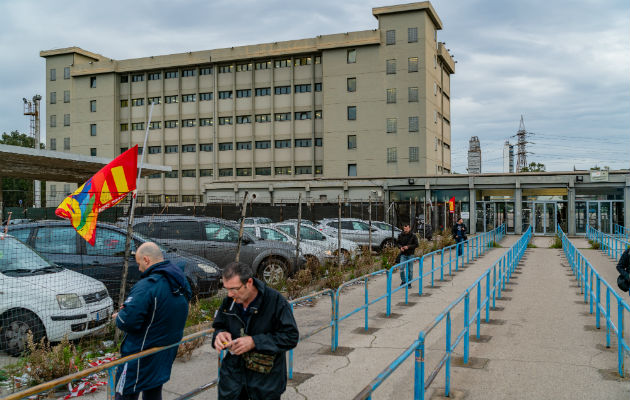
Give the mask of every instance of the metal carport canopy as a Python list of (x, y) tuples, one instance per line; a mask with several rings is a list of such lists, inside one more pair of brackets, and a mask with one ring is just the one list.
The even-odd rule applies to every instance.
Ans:
[[(0, 144), (0, 178), (5, 177), (31, 179), (46, 181), (71, 182), (80, 184), (84, 182), (112, 160), (107, 158), (97, 157), (47, 150), (39, 150), (30, 148)], [(144, 163), (142, 167), (142, 176), (171, 171), (171, 166), (153, 165)]]

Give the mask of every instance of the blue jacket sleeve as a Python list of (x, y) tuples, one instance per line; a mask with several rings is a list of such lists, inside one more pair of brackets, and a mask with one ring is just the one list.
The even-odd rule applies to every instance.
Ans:
[(125, 332), (133, 332), (140, 331), (142, 328), (146, 318), (149, 313), (152, 306), (150, 288), (145, 282), (138, 282), (132, 289), (124, 303), (124, 307), (120, 310), (116, 319), (116, 324), (118, 328)]

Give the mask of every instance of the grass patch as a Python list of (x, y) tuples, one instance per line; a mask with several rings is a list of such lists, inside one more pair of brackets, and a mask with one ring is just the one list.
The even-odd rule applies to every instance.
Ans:
[(591, 249), (599, 250), (601, 248), (601, 244), (599, 242), (592, 240), (588, 240), (589, 243), (591, 247)]
[(495, 241), (491, 241), (490, 240), (489, 247), (494, 248), (502, 248), (502, 246), (496, 242)]
[(559, 235), (555, 235), (552, 242), (550, 246), (550, 248), (560, 249), (563, 247), (562, 244), (562, 240), (560, 236)]
[(527, 245), (527, 248), (536, 248), (539, 246), (537, 246), (531, 242), (530, 241)]

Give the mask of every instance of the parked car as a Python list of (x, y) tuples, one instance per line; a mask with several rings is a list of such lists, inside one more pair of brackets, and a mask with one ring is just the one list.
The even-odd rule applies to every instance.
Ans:
[[(117, 303), (120, 291), (126, 239), (126, 229), (103, 223), (97, 223), (95, 245), (92, 246), (79, 236), (68, 221), (42, 221), (35, 223), (18, 225), (9, 230), (16, 238), (28, 244), (45, 257), (56, 264), (94, 278), (104, 283), (115, 302)], [(203, 258), (172, 247), (162, 246), (165, 259), (183, 268), (194, 295), (200, 297), (208, 297), (213, 295), (219, 290), (221, 274), (217, 265)], [(129, 260), (126, 293), (141, 277), (134, 255), (136, 250), (141, 244), (151, 240), (134, 232), (131, 247), (132, 255)]]
[[(239, 224), (218, 218), (181, 217), (166, 217), (157, 216), (139, 218), (134, 225), (135, 230), (152, 238), (161, 243), (184, 249), (212, 261), (222, 268), (235, 259), (240, 228)], [(250, 265), (257, 276), (269, 284), (275, 284), (292, 274), (306, 262), (303, 257), (299, 257), (297, 266), (293, 246), (283, 243), (272, 243), (268, 241), (258, 240), (244, 231), (241, 244), (239, 260)]]
[(244, 224), (249, 224), (247, 225), (256, 224), (269, 224), (273, 222), (270, 218), (264, 217), (248, 217), (244, 218)]
[[(288, 243), (295, 247), (297, 245), (297, 241), (295, 237), (273, 226), (265, 225), (244, 225), (244, 231), (257, 238), (263, 240), (269, 240)], [(333, 253), (320, 243), (312, 243), (312, 241), (306, 240), (301, 240), (300, 245), (300, 253), (308, 261), (314, 262), (316, 265), (323, 264), (328, 259), (334, 259)]]
[(0, 235), (0, 277), (0, 319), (1, 323), (0, 342), (1, 348), (14, 357), (20, 354), (26, 349), (27, 332), (32, 332), (34, 341), (37, 342), (44, 337), (53, 342), (60, 341), (65, 337), (72, 340), (101, 330), (110, 319), (113, 311), (113, 303), (104, 284), (94, 279), (51, 263), (31, 248), (10, 235)]
[[(372, 226), (383, 231), (388, 232), (389, 232), (390, 236), (391, 236), (392, 229), (392, 225), (388, 223), (380, 221), (372, 221)], [(394, 227), (394, 234), (396, 238), (402, 231), (402, 230), (396, 227)]]
[[(346, 218), (341, 218), (341, 232), (342, 238), (353, 241), (362, 246), (369, 246), (370, 240), (370, 229), (368, 223), (360, 219)], [(391, 231), (387, 232), (372, 226), (372, 233), (371, 238), (373, 248), (382, 248), (395, 245), (396, 235), (392, 239)], [(318, 227), (319, 230), (336, 238), (338, 232), (339, 223), (338, 219), (323, 219)]]
[[(301, 219), (301, 225), (306, 225), (310, 226), (315, 227), (318, 225), (316, 222), (306, 219)], [(281, 222), (287, 222), (296, 223), (297, 225), (298, 220), (296, 219), (288, 219)]]
[[(310, 243), (316, 245), (321, 246), (331, 253), (331, 255), (335, 256), (338, 248), (338, 238), (327, 235), (313, 227), (300, 224), (300, 238), (301, 242)], [(349, 258), (360, 251), (359, 245), (352, 241), (341, 238), (341, 253), (345, 258)], [(294, 237), (296, 237), (297, 229), (297, 222), (283, 222), (272, 225)]]

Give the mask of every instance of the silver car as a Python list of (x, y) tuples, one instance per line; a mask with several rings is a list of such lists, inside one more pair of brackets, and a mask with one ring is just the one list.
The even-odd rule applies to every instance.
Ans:
[[(367, 222), (359, 219), (349, 218), (341, 218), (341, 235), (343, 239), (350, 240), (362, 246), (369, 246), (370, 240), (370, 228)], [(392, 236), (391, 231), (387, 232), (372, 226), (371, 240), (373, 248), (382, 248), (395, 245), (396, 235)], [(338, 219), (322, 219), (317, 229), (331, 236), (336, 237), (338, 233), (339, 222)]]
[[(301, 242), (309, 243), (322, 246), (333, 255), (336, 255), (338, 247), (338, 242), (337, 237), (328, 235), (311, 226), (305, 225), (300, 225), (300, 238)], [(341, 253), (345, 258), (349, 258), (360, 251), (359, 245), (352, 241), (341, 238)], [(283, 222), (272, 225), (294, 237), (296, 236), (297, 222)]]

